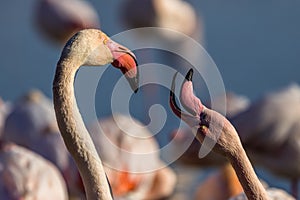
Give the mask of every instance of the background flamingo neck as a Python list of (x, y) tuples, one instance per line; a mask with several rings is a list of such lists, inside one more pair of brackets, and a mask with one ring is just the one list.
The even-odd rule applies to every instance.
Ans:
[(237, 152), (236, 150), (234, 155), (227, 155), (227, 156), (231, 163), (236, 173), (241, 184), (246, 195), (249, 200), (267, 200), (269, 199), (265, 190), (258, 178), (241, 144), (240, 143)]
[(111, 200), (112, 198), (102, 163), (96, 151), (95, 147), (85, 126), (77, 106), (74, 91), (74, 85), (73, 87), (76, 72), (79, 67), (76, 62), (65, 60), (58, 63), (53, 84), (53, 94), (54, 106), (58, 125), (66, 146), (74, 159), (78, 168), (82, 178), (87, 196), (87, 199), (92, 199)]

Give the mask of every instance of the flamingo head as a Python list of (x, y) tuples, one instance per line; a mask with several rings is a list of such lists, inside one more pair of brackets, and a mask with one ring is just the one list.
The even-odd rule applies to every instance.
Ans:
[(234, 128), (228, 120), (223, 116), (217, 112), (213, 110), (207, 108), (201, 103), (200, 99), (195, 96), (193, 92), (193, 86), (192, 82), (193, 70), (191, 69), (187, 74), (181, 88), (180, 95), (180, 99), (182, 106), (188, 111), (186, 112), (182, 111), (180, 107), (176, 103), (175, 95), (174, 94), (176, 73), (174, 76), (172, 83), (172, 88), (170, 92), (170, 98), (169, 100), (171, 109), (175, 114), (189, 125), (193, 129), (197, 139), (205, 146), (204, 139), (208, 139), (207, 140), (214, 143), (213, 150), (219, 153), (223, 154), (235, 149), (234, 145), (229, 143), (234, 141), (235, 139), (239, 139), (236, 132)]
[(181, 102), (184, 107), (188, 112), (188, 113), (182, 111), (178, 105), (177, 105), (175, 96), (174, 92), (175, 88), (175, 81), (177, 74), (177, 73), (174, 75), (171, 88), (170, 94), (170, 98), (169, 100), (170, 106), (175, 115), (176, 115), (184, 121), (191, 127), (195, 127), (199, 125), (200, 118), (200, 114), (204, 109), (204, 107), (201, 102), (193, 93), (193, 87), (192, 82), (193, 70), (191, 69), (186, 75), (184, 83), (182, 84), (180, 98)]
[(125, 76), (129, 83), (132, 89), (137, 93), (139, 81), (138, 78), (139, 75), (137, 66), (138, 66), (135, 55), (128, 49), (125, 47), (109, 39), (107, 42), (107, 45), (111, 52), (113, 57), (113, 60), (112, 65), (115, 67), (120, 69)]
[(89, 66), (100, 66), (112, 63), (111, 64), (115, 67), (120, 69), (125, 76), (134, 92), (137, 92), (139, 83), (138, 75), (138, 66), (135, 55), (127, 48), (121, 45), (109, 38), (106, 34), (99, 30), (95, 29), (85, 29), (78, 32), (72, 37), (69, 40), (66, 44), (62, 53), (61, 60), (72, 60), (76, 66), (88, 65)]

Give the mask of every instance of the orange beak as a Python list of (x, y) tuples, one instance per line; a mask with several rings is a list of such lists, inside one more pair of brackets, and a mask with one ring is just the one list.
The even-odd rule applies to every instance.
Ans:
[(112, 63), (113, 66), (120, 69), (125, 76), (131, 87), (134, 92), (136, 93), (138, 89), (139, 85), (139, 80), (138, 65), (135, 56), (130, 50), (123, 46), (111, 40), (110, 39), (107, 43), (108, 48), (110, 49), (114, 59)]

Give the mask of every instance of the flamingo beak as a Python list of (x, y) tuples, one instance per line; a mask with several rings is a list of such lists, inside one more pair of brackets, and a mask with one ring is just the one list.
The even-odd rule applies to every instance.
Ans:
[(193, 93), (192, 78), (193, 74), (193, 70), (191, 68), (187, 74), (184, 82), (182, 85), (180, 95), (180, 100), (183, 106), (188, 112), (183, 112), (180, 108), (176, 103), (176, 100), (174, 92), (175, 88), (175, 81), (177, 74), (177, 72), (174, 76), (173, 79), (170, 93), (169, 102), (171, 108), (175, 115), (176, 115), (181, 119), (187, 123), (190, 127), (194, 127), (199, 125), (200, 119), (200, 114), (203, 110), (203, 106), (201, 103), (200, 99), (197, 98)]
[(172, 110), (177, 117), (181, 118), (181, 115), (184, 114), (180, 108), (177, 104), (176, 102), (176, 98), (174, 93), (175, 89), (175, 80), (178, 73), (179, 72), (176, 72), (173, 77), (170, 93), (169, 99), (169, 103)]
[(192, 81), (193, 73), (193, 69), (190, 69), (187, 74), (186, 73), (185, 79), (181, 87), (180, 96), (180, 101), (185, 109), (190, 113), (195, 116), (199, 116), (203, 109), (204, 108), (199, 98), (196, 97), (193, 92), (193, 85)]
[(135, 93), (138, 91), (139, 83), (139, 75), (138, 66), (135, 55), (128, 49), (125, 47), (111, 40), (107, 41), (107, 45), (111, 52), (113, 56), (113, 60), (112, 65), (115, 67), (120, 69), (125, 76), (130, 85), (130, 86)]

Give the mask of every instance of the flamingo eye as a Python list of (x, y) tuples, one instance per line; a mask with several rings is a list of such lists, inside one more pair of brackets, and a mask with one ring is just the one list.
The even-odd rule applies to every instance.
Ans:
[(210, 121), (208, 116), (205, 112), (201, 112), (200, 117), (200, 127), (205, 126), (203, 127), (209, 128), (209, 121)]
[(203, 112), (201, 112), (200, 115), (200, 119), (201, 121), (206, 119), (207, 118), (207, 114)]
[(109, 39), (107, 35), (103, 33), (102, 32), (101, 36), (103, 39), (103, 44), (106, 45), (108, 43)]
[(106, 45), (108, 41), (108, 39), (106, 38), (103, 39), (103, 44)]

